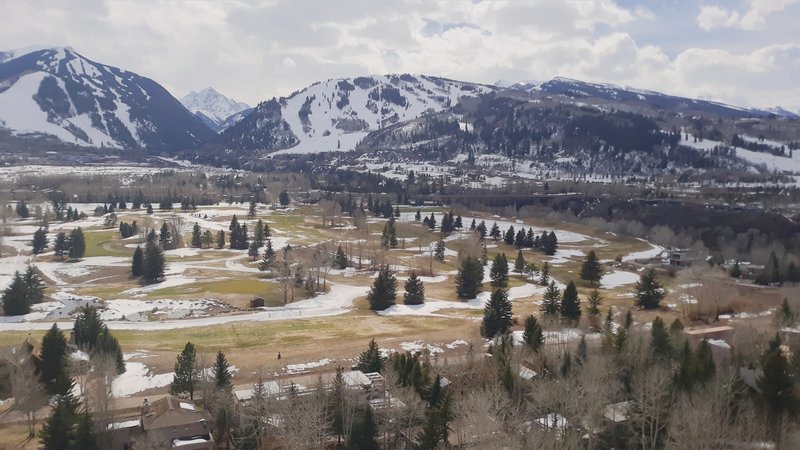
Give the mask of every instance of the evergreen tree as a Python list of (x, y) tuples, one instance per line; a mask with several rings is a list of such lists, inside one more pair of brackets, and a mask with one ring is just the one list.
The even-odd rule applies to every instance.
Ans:
[(576, 353), (576, 361), (579, 365), (585, 363), (588, 357), (588, 347), (585, 334), (582, 334), (579, 343)]
[(505, 290), (501, 288), (495, 288), (493, 291), (489, 300), (485, 306), (483, 319), (480, 330), (482, 336), (489, 339), (493, 338), (497, 335), (507, 333), (510, 327), (512, 320), (512, 305)]
[(504, 240), (505, 244), (510, 245), (514, 245), (515, 239), (516, 234), (513, 226), (510, 226), (504, 235)]
[(496, 289), (499, 288), (504, 289), (508, 289), (508, 265), (506, 257), (504, 253), (501, 253), (495, 256), (490, 272), (491, 286)]
[(382, 246), (385, 248), (396, 248), (398, 245), (397, 235), (396, 234), (395, 220), (392, 216), (387, 222), (384, 227), (382, 234)]
[(202, 248), (202, 230), (199, 224), (196, 221), (192, 229), (191, 240), (191, 246), (197, 248)]
[(153, 240), (148, 240), (144, 251), (143, 278), (149, 282), (156, 282), (162, 280), (164, 277), (166, 262), (163, 251), (159, 245)]
[(216, 243), (218, 248), (220, 249), (224, 248), (226, 241), (225, 237), (225, 233), (223, 230), (219, 230), (217, 234)]
[(587, 255), (585, 261), (584, 261), (580, 270), (580, 275), (581, 279), (590, 282), (592, 286), (599, 282), (603, 275), (604, 271), (598, 260), (594, 250), (590, 250)]
[(40, 228), (33, 234), (32, 245), (32, 252), (34, 255), (38, 254), (43, 253), (47, 245), (47, 232), (44, 228)]
[(405, 283), (404, 304), (409, 305), (419, 305), (424, 303), (425, 299), (425, 294), (423, 282), (419, 278), (413, 270)]
[(263, 271), (270, 270), (273, 266), (276, 260), (276, 254), (272, 246), (271, 240), (268, 239), (265, 251), (262, 259), (259, 265), (259, 270)]
[(212, 243), (214, 242), (214, 239), (211, 231), (206, 229), (203, 233), (202, 238), (202, 243), (204, 248), (210, 248)]
[(789, 304), (787, 298), (784, 298), (781, 305), (777, 310), (775, 314), (775, 318), (777, 322), (780, 327), (790, 327), (794, 325), (796, 321), (796, 316)]
[(499, 239), (501, 236), (501, 232), (496, 222), (494, 222), (489, 234), (490, 237), (495, 240)]
[(414, 220), (417, 222), (420, 222), (421, 220), (421, 210), (419, 209), (417, 209)]
[(540, 305), (540, 310), (545, 317), (554, 318), (558, 316), (559, 312), (559, 305), (561, 297), (560, 289), (556, 285), (554, 281), (551, 281), (543, 295), (543, 299)]
[(553, 231), (551, 231), (548, 236), (545, 232), (546, 237), (548, 238), (544, 239), (543, 245), (543, 249), (545, 254), (550, 256), (555, 255), (558, 246), (557, 241), (557, 237)]
[(545, 286), (550, 282), (549, 275), (549, 266), (548, 262), (544, 262), (542, 269), (540, 273), (540, 277), (539, 284)]
[(588, 310), (588, 315), (592, 317), (596, 317), (600, 315), (600, 311), (599, 307), (603, 304), (603, 299), (601, 295), (599, 290), (596, 288), (591, 291), (591, 292), (587, 300), (589, 305)]
[(800, 399), (797, 392), (795, 379), (791, 371), (790, 365), (781, 348), (780, 336), (776, 336), (761, 358), (762, 373), (757, 380), (757, 384), (761, 393), (761, 398), (768, 414), (769, 422), (775, 430), (784, 419), (796, 417), (800, 404)]
[(263, 222), (260, 218), (256, 223), (253, 235), (253, 241), (257, 246), (258, 249), (262, 246), (266, 237), (266, 230)]
[(138, 244), (133, 254), (132, 261), (131, 272), (133, 277), (141, 277), (144, 273), (144, 252)]
[(97, 437), (91, 415), (87, 410), (77, 415), (77, 425), (75, 429), (75, 435), (73, 447), (74, 449), (87, 450), (100, 450), (100, 447), (97, 442)]
[(623, 325), (625, 329), (629, 330), (632, 326), (633, 325), (633, 321), (632, 312), (629, 308), (626, 312)]
[(657, 316), (652, 322), (650, 347), (653, 355), (658, 358), (667, 358), (671, 355), (672, 347), (670, 341), (670, 336), (665, 324), (661, 318)]
[(604, 333), (608, 335), (612, 333), (614, 328), (613, 314), (612, 309), (610, 306), (605, 317), (604, 322), (603, 329)]
[(217, 389), (223, 389), (228, 390), (232, 387), (231, 383), (232, 375), (230, 369), (230, 365), (222, 351), (218, 351), (213, 371), (214, 382)]
[(563, 293), (559, 310), (561, 315), (561, 318), (565, 320), (573, 323), (580, 320), (581, 313), (580, 300), (574, 282), (570, 281), (566, 287)]
[(54, 244), (54, 251), (55, 255), (59, 257), (63, 260), (63, 256), (69, 251), (68, 244), (67, 235), (63, 232), (59, 232), (56, 237)]
[(162, 249), (170, 249), (172, 245), (173, 240), (171, 234), (170, 229), (167, 223), (163, 222), (160, 229), (159, 238), (159, 243)]
[(520, 229), (515, 236), (514, 243), (515, 246), (519, 249), (524, 248), (525, 246), (525, 233), (524, 229)]
[(31, 305), (41, 303), (44, 299), (44, 291), (45, 285), (34, 266), (29, 265), (26, 270), (24, 277), (26, 295), (28, 303)]
[(482, 241), (487, 235), (487, 227), (485, 223), (486, 222), (482, 220), (477, 226), (475, 230), (478, 234), (479, 237)]
[(742, 274), (741, 270), (738, 259), (731, 268), (729, 272), (729, 275), (734, 278), (739, 278), (743, 275)]
[(253, 261), (255, 261), (258, 256), (259, 252), (259, 248), (258, 244), (254, 241), (255, 242), (251, 242), (248, 248), (248, 256), (251, 256)]
[(111, 357), (115, 362), (117, 373), (120, 374), (124, 373), (126, 369), (122, 351), (118, 341), (110, 332), (104, 324), (97, 338), (97, 341), (94, 347), (94, 351), (91, 356), (95, 358), (99, 356), (104, 355)]
[(647, 270), (640, 276), (640, 280), (635, 284), (635, 289), (636, 305), (646, 309), (654, 309), (659, 307), (660, 301), (665, 297), (666, 293), (659, 282), (656, 278), (655, 270), (651, 268)]
[(383, 367), (384, 361), (380, 354), (380, 352), (376, 342), (373, 337), (370, 341), (367, 349), (360, 354), (356, 368), (356, 370), (366, 373), (370, 373), (381, 372)]
[(372, 407), (368, 407), (364, 409), (361, 419), (353, 424), (350, 434), (350, 448), (360, 450), (380, 450), (380, 445), (377, 439), (379, 431), (372, 411)]
[(31, 304), (28, 296), (27, 287), (23, 275), (16, 271), (9, 286), (7, 286), (3, 292), (3, 307), (6, 316), (15, 316), (28, 314), (31, 310)]
[(62, 331), (54, 323), (42, 339), (40, 358), (38, 364), (40, 378), (48, 393), (52, 395), (67, 394), (65, 382), (68, 379), (66, 373), (66, 366), (67, 362), (66, 357), (67, 341)]
[(28, 218), (30, 214), (29, 209), (26, 202), (23, 200), (16, 204), (15, 211), (18, 216), (23, 219), (27, 219)]
[(456, 292), (458, 297), (468, 299), (475, 298), (482, 288), (483, 278), (483, 269), (481, 261), (471, 256), (467, 256), (462, 262), (456, 277)]
[(284, 190), (280, 192), (279, 197), (279, 202), (282, 207), (287, 207), (290, 203), (290, 198), (287, 191), (285, 190)]
[(248, 212), (248, 216), (251, 218), (255, 218), (257, 213), (257, 201), (255, 196), (251, 196), (249, 204)]
[(445, 257), (445, 249), (446, 249), (444, 241), (440, 239), (436, 242), (434, 252), (434, 257), (437, 261), (442, 262), (444, 261)]
[(341, 245), (339, 245), (335, 254), (333, 263), (335, 268), (342, 270), (346, 269), (349, 265), (349, 260), (343, 249)]
[(459, 215), (455, 218), (454, 225), (453, 223), (454, 228), (459, 230), (463, 228), (462, 219), (463, 218)]
[(419, 442), (418, 449), (423, 450), (434, 450), (440, 448), (440, 445), (448, 445), (449, 433), (449, 422), (453, 419), (452, 404), (452, 399), (449, 393), (446, 393), (443, 399), (438, 407), (429, 408), (426, 413), (426, 421), (421, 434), (418, 439)]
[(563, 357), (562, 364), (559, 371), (561, 377), (566, 377), (570, 374), (572, 367), (572, 359), (570, 351), (566, 351)]
[(533, 351), (538, 353), (544, 342), (543, 330), (537, 319), (532, 315), (530, 315), (526, 318), (523, 336), (523, 341), (528, 348)]
[(69, 237), (68, 242), (68, 254), (69, 258), (74, 259), (78, 259), (83, 258), (86, 249), (84, 235), (81, 228), (79, 227), (72, 230)]
[(174, 395), (187, 392), (189, 393), (191, 399), (193, 399), (193, 395), (197, 385), (198, 380), (197, 357), (196, 351), (194, 345), (188, 341), (183, 350), (177, 358), (175, 365), (173, 381), (170, 386), (170, 393)]
[[(52, 408), (50, 415), (46, 420), (40, 433), (40, 441), (43, 450), (75, 450), (84, 448), (75, 446), (77, 438), (77, 429), (81, 427), (76, 427), (79, 418), (77, 413), (78, 401), (70, 394), (56, 397), (55, 404)], [(89, 448), (96, 448), (96, 441), (93, 447), (89, 441)], [(81, 430), (85, 433), (87, 430)], [(82, 440), (86, 438), (82, 436)]]
[(514, 270), (516, 273), (521, 274), (524, 272), (526, 266), (526, 262), (524, 258), (523, 254), (521, 250), (519, 250), (516, 259), (515, 258)]
[(389, 266), (382, 266), (367, 296), (371, 310), (383, 310), (395, 304), (397, 285), (397, 280), (394, 272), (390, 270)]
[(105, 326), (97, 310), (94, 306), (85, 306), (81, 308), (73, 326), (73, 330), (74, 342), (76, 346), (85, 351), (90, 352), (94, 350), (95, 345), (102, 330)]

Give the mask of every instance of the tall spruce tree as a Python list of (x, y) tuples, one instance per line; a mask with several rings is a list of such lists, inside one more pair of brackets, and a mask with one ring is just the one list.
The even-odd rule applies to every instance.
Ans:
[(42, 339), (40, 358), (38, 364), (40, 378), (48, 393), (52, 395), (65, 394), (68, 387), (65, 383), (68, 379), (66, 372), (66, 368), (67, 362), (66, 357), (67, 341), (62, 331), (54, 323)]
[(6, 316), (15, 316), (28, 314), (31, 310), (31, 304), (28, 297), (27, 287), (23, 275), (16, 271), (9, 286), (7, 286), (3, 292), (3, 307)]
[(525, 271), (526, 263), (521, 249), (520, 249), (515, 260), (514, 267), (514, 272), (521, 274)]
[(523, 341), (528, 348), (533, 351), (538, 353), (544, 342), (543, 329), (534, 315), (530, 315), (526, 318), (523, 336)]
[(556, 285), (554, 281), (551, 281), (543, 295), (543, 299), (540, 305), (540, 310), (545, 317), (550, 318), (558, 318), (561, 295), (560, 289)]
[(192, 229), (191, 240), (191, 246), (197, 248), (201, 248), (203, 243), (202, 240), (202, 230), (199, 224), (196, 221)]
[(367, 295), (367, 299), (372, 310), (378, 311), (383, 310), (395, 304), (397, 285), (397, 280), (393, 271), (387, 265), (381, 267), (380, 271)]
[(40, 228), (33, 234), (32, 245), (32, 252), (34, 255), (39, 254), (43, 252), (47, 246), (47, 232), (44, 228)]
[(197, 365), (197, 356), (195, 348), (191, 342), (187, 342), (184, 348), (176, 360), (173, 380), (170, 386), (170, 393), (174, 395), (188, 392), (192, 400), (197, 385), (199, 377)]
[(440, 239), (436, 242), (434, 250), (434, 257), (437, 261), (442, 262), (444, 261), (445, 257), (445, 249), (446, 249), (444, 241)]
[(780, 337), (776, 335), (775, 339), (771, 341), (761, 358), (761, 364), (762, 372), (756, 381), (760, 391), (760, 396), (767, 412), (768, 421), (771, 426), (773, 433), (777, 431), (780, 425), (785, 419), (795, 417), (800, 409), (800, 399), (797, 392), (797, 383), (793, 375), (788, 361), (782, 350)]
[(134, 251), (132, 258), (131, 272), (133, 277), (141, 277), (144, 273), (144, 253), (141, 246), (137, 245), (136, 249)]
[(485, 338), (491, 339), (498, 335), (506, 333), (510, 328), (512, 321), (512, 305), (505, 290), (501, 288), (495, 288), (492, 292), (489, 300), (486, 304), (484, 310), (484, 314), (480, 329), (481, 335)]
[(662, 319), (658, 315), (652, 322), (650, 347), (653, 355), (658, 358), (669, 358), (672, 353), (672, 346), (670, 340), (670, 335)]
[(580, 320), (581, 312), (580, 302), (576, 287), (573, 281), (570, 281), (567, 285), (563, 293), (559, 309), (560, 314), (562, 319), (573, 323)]
[(549, 274), (549, 263), (545, 261), (543, 265), (542, 269), (540, 272), (540, 277), (539, 284), (545, 286), (549, 284), (550, 283)]
[(232, 386), (231, 381), (232, 380), (231, 367), (222, 351), (218, 351), (213, 369), (213, 375), (215, 387), (218, 389), (230, 390)]
[(63, 256), (68, 253), (69, 249), (67, 235), (63, 232), (59, 232), (56, 236), (54, 243), (54, 254), (63, 260)]
[(659, 307), (661, 300), (665, 297), (666, 293), (659, 282), (656, 277), (655, 270), (651, 268), (647, 270), (640, 276), (640, 280), (636, 284), (634, 293), (637, 305), (645, 309), (654, 309)]
[(84, 236), (82, 230), (79, 226), (78, 228), (72, 230), (69, 237), (68, 242), (68, 254), (69, 258), (74, 259), (79, 259), (84, 257), (86, 248)]
[(456, 292), (458, 297), (468, 299), (475, 298), (482, 288), (483, 278), (483, 267), (480, 260), (470, 255), (468, 255), (462, 262), (456, 277)]
[(35, 266), (29, 265), (27, 268), (23, 278), (25, 283), (26, 295), (29, 304), (31, 305), (41, 303), (44, 299), (44, 291), (45, 285), (38, 272)]
[(580, 275), (581, 279), (590, 282), (592, 286), (599, 282), (603, 275), (604, 271), (598, 260), (594, 250), (590, 250), (587, 255), (585, 261), (584, 261), (580, 270)]
[(599, 307), (603, 304), (603, 299), (601, 295), (599, 290), (595, 287), (590, 293), (587, 299), (588, 307), (587, 312), (590, 317), (596, 317), (600, 315), (600, 311)]
[(163, 251), (159, 245), (153, 240), (148, 240), (145, 247), (144, 254), (144, 267), (143, 278), (149, 282), (156, 282), (162, 280), (164, 277), (166, 262)]
[(361, 353), (359, 357), (356, 369), (366, 373), (382, 372), (384, 361), (381, 356), (380, 351), (374, 338), (370, 340), (370, 341), (366, 350)]
[(333, 261), (334, 267), (341, 270), (346, 269), (349, 265), (349, 260), (343, 249), (341, 245), (339, 245), (335, 254)]
[(499, 288), (504, 289), (508, 288), (508, 274), (509, 270), (506, 257), (504, 253), (496, 255), (490, 270), (491, 287), (496, 289)]
[(419, 278), (416, 273), (417, 272), (412, 271), (404, 286), (405, 290), (404, 297), (404, 304), (409, 305), (419, 305), (424, 303), (425, 299), (425, 294), (423, 282)]
[(217, 234), (216, 240), (216, 244), (219, 249), (225, 248), (224, 247), (226, 243), (225, 233), (223, 230), (219, 230)]

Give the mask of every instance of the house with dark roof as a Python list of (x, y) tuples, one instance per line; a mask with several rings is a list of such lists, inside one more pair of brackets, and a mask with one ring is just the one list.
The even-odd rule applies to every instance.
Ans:
[(140, 408), (140, 414), (138, 418), (134, 417), (109, 424), (104, 440), (109, 443), (109, 449), (129, 450), (137, 442), (144, 442), (156, 448), (190, 450), (213, 450), (214, 442), (208, 421), (208, 414), (204, 411), (198, 410), (193, 404), (171, 396), (167, 396), (151, 403), (146, 400)]

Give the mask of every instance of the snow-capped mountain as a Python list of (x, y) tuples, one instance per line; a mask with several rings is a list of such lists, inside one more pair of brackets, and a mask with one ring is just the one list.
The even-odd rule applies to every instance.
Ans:
[(640, 103), (653, 108), (669, 110), (676, 112), (695, 112), (716, 114), (729, 117), (767, 116), (773, 114), (784, 117), (794, 117), (793, 113), (780, 108), (764, 109), (739, 107), (712, 100), (681, 97), (643, 89), (606, 83), (593, 83), (562, 77), (556, 77), (549, 81), (543, 82), (535, 82), (529, 81), (511, 84), (501, 80), (508, 89), (520, 90), (531, 93), (540, 93), (544, 95), (565, 97), (577, 100), (596, 99), (612, 102), (631, 103)]
[(183, 105), (210, 128), (216, 132), (220, 132), (223, 128), (227, 120), (233, 116), (248, 110), (252, 109), (248, 104), (227, 98), (210, 86), (198, 92), (192, 91), (180, 100)]
[(475, 96), (497, 90), (491, 86), (426, 76), (404, 74), (334, 79), (314, 84), (286, 98), (275, 99), (259, 104), (251, 114), (222, 132), (223, 140), (232, 147), (254, 150), (283, 150), (290, 153), (306, 153), (351, 150), (371, 131), (416, 118), (428, 113), (436, 113), (455, 105), (462, 97)]
[(4, 52), (0, 60), (0, 128), (6, 128), (16, 135), (51, 136), (67, 143), (90, 147), (106, 147), (124, 149), (143, 149), (154, 152), (194, 149), (217, 138), (214, 132), (198, 120), (161, 86), (152, 80), (124, 70), (91, 61), (68, 47), (52, 48)]

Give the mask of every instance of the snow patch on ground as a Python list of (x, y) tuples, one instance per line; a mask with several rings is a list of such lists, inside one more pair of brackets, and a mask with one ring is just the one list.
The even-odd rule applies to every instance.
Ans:
[(603, 276), (600, 281), (601, 288), (606, 289), (613, 289), (617, 287), (633, 284), (639, 280), (639, 275), (635, 273), (624, 271), (614, 271)]

